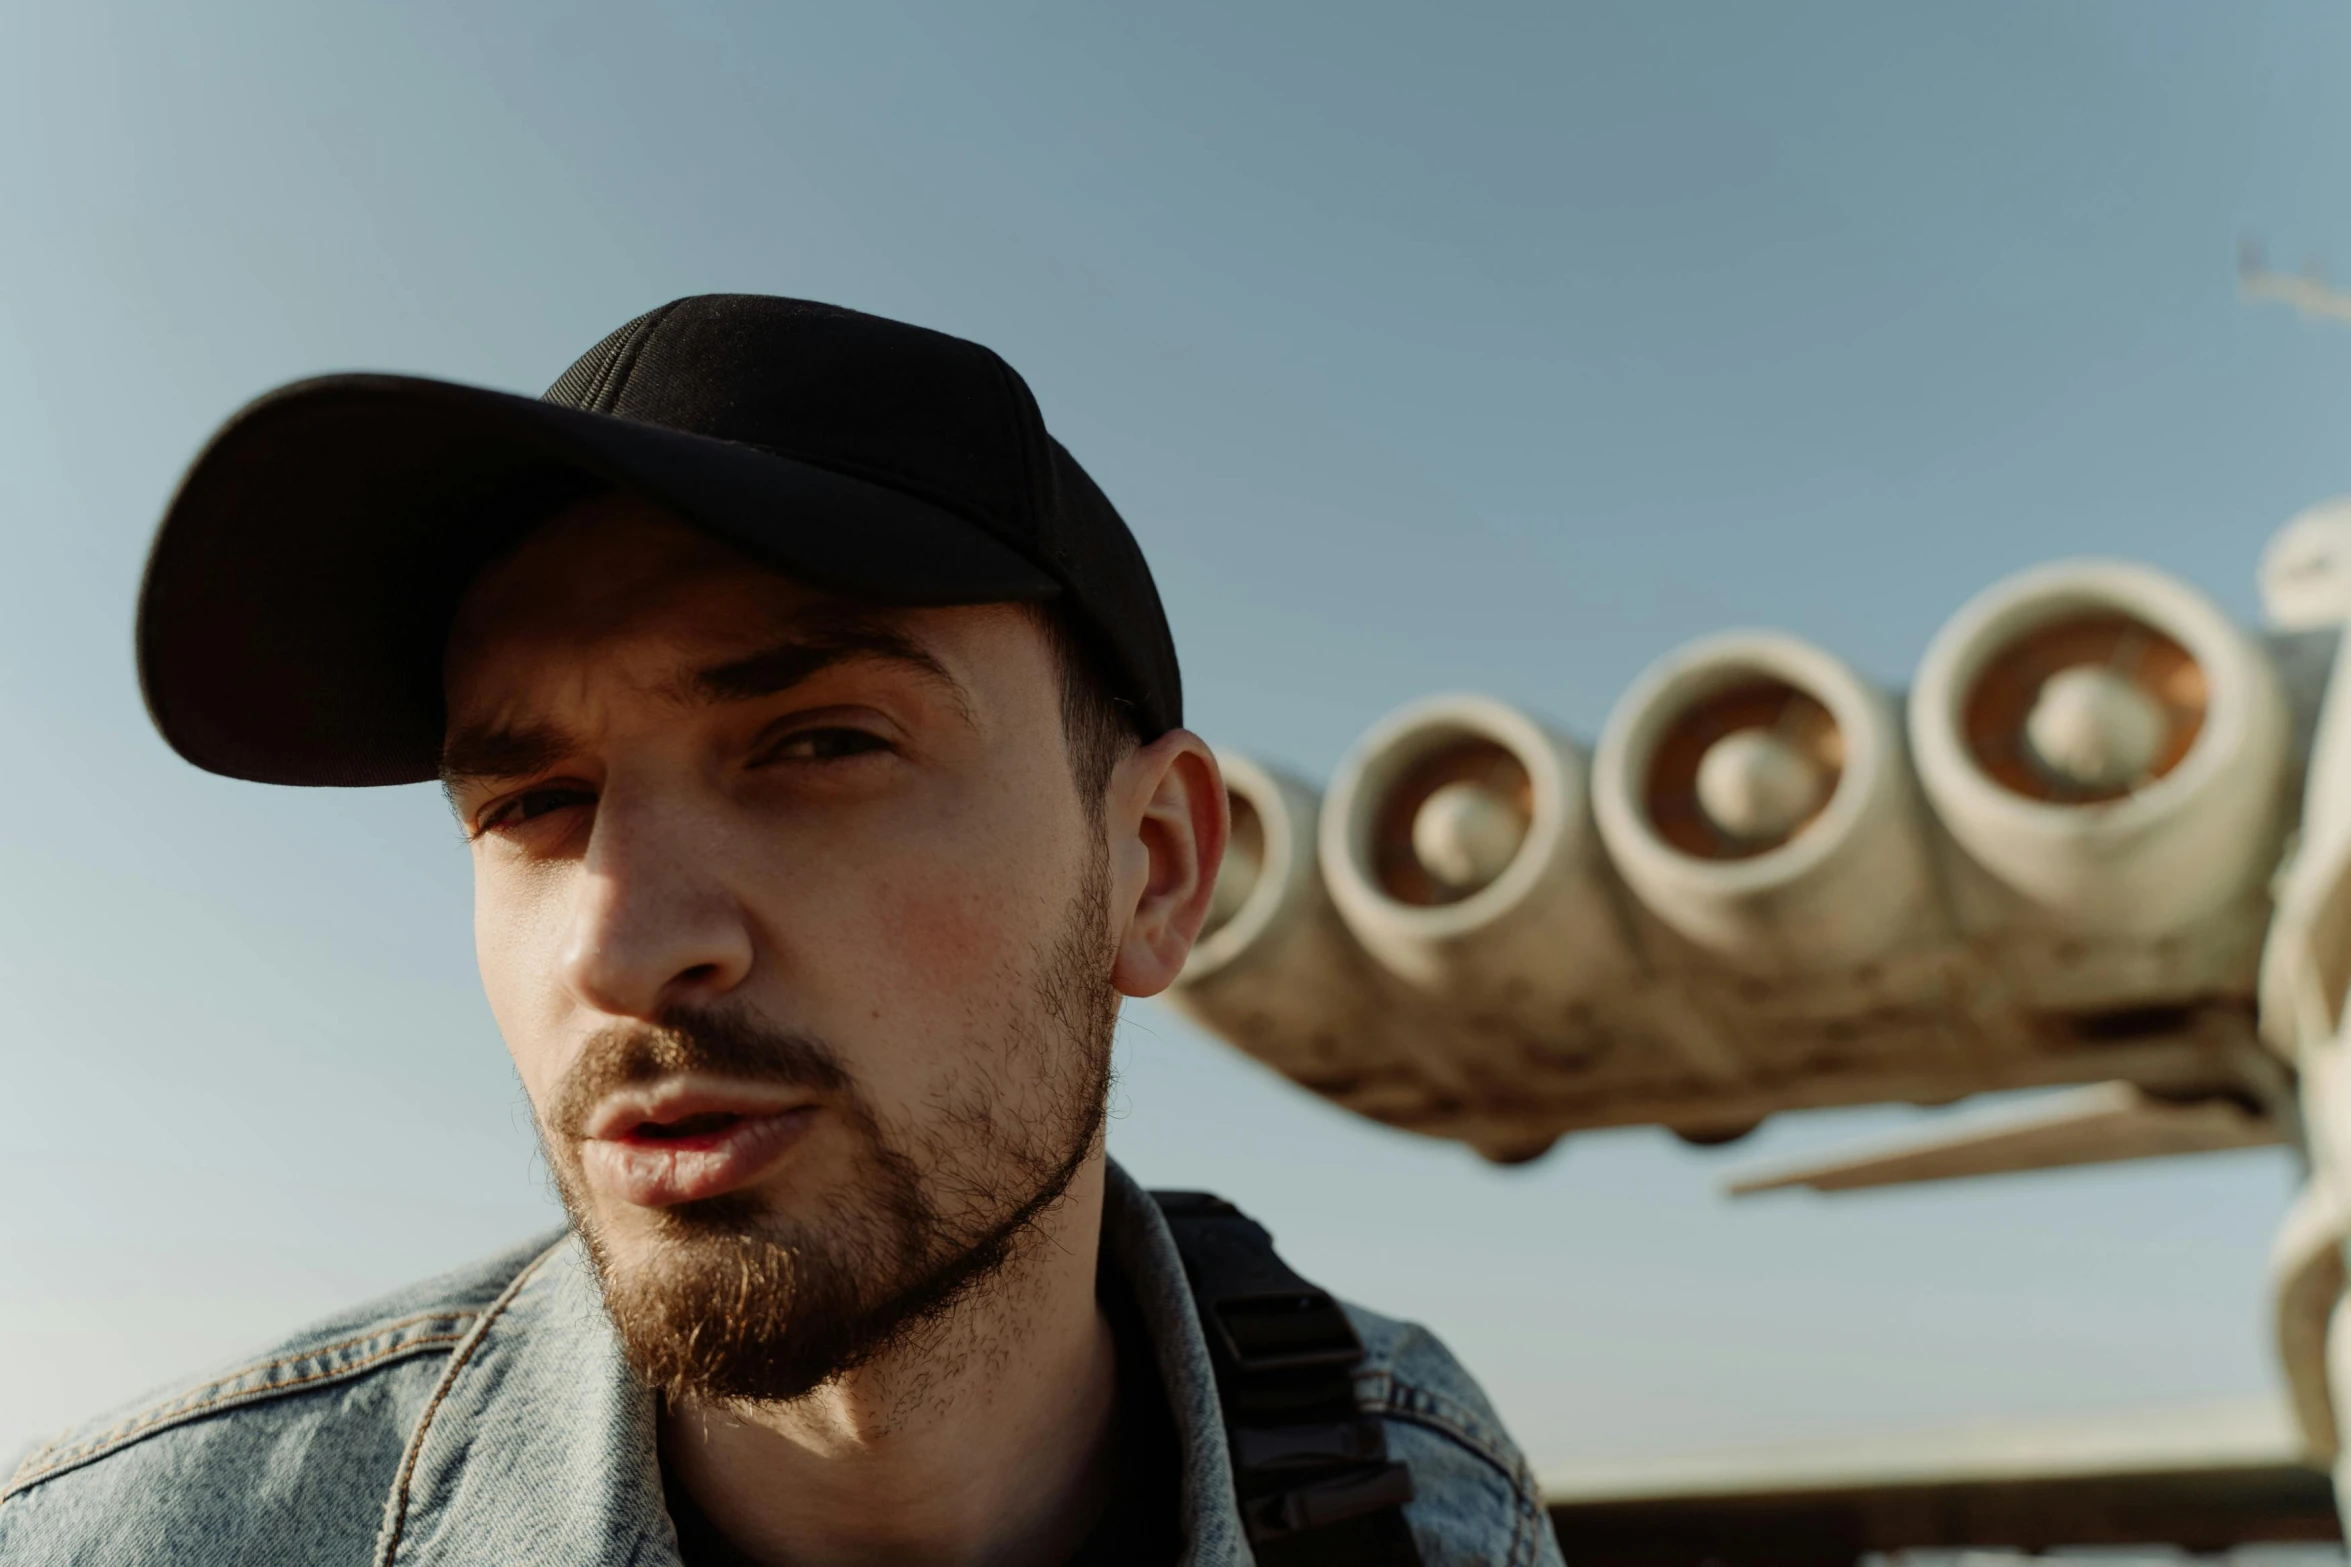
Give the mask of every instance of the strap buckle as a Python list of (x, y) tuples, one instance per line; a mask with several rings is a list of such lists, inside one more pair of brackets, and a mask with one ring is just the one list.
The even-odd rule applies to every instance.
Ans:
[(1359, 1466), (1322, 1480), (1243, 1500), (1242, 1510), (1252, 1543), (1262, 1544), (1311, 1531), (1381, 1509), (1399, 1508), (1413, 1499), (1414, 1489), (1408, 1468), (1399, 1462)]
[(1362, 1344), (1342, 1311), (1327, 1293), (1310, 1287), (1304, 1290), (1217, 1298), (1213, 1303), (1212, 1320), (1234, 1368), (1245, 1376), (1352, 1367), (1363, 1357)]
[(1305, 1466), (1325, 1467), (1382, 1462), (1386, 1457), (1384, 1432), (1376, 1418), (1360, 1417), (1353, 1420), (1269, 1426), (1236, 1425), (1230, 1432), (1232, 1456), (1237, 1470), (1250, 1475)]

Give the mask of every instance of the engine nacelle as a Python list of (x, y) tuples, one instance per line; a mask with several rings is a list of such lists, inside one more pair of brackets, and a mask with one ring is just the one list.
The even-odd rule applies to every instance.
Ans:
[(1397, 1013), (1393, 985), (1366, 957), (1333, 907), (1317, 864), (1319, 800), (1308, 784), (1222, 749), (1217, 753), (1231, 807), (1233, 834), (1213, 895), (1211, 913), (1169, 998), (1202, 1024), (1298, 1083), (1378, 1119), (1417, 1119), (1428, 1098), (1409, 1047), (1409, 1020)]
[(1523, 1096), (1528, 1074), (1545, 1060), (1570, 1061), (1600, 1036), (1602, 1011), (1637, 972), (1633, 951), (1616, 909), (1589, 808), (1585, 758), (1572, 742), (1505, 702), (1457, 694), (1423, 700), (1389, 716), (1365, 735), (1339, 767), (1321, 824), (1323, 872), (1334, 904), (1365, 950), (1415, 994), (1442, 1010), (1451, 1027), (1430, 1039), (1425, 1061), (1432, 1076), (1475, 1099)]
[[(2340, 1034), (2351, 923), (2351, 653), (2331, 619), (2351, 598), (2351, 506), (2301, 518), (2265, 568), (2265, 593), (2286, 629), (2260, 644), (2193, 589), (2144, 566), (2078, 561), (2025, 572), (1978, 595), (1936, 635), (1901, 714), (1894, 699), (1817, 646), (1779, 633), (1741, 632), (1701, 640), (1660, 659), (1616, 705), (1589, 768), (1575, 743), (1510, 705), (1474, 695), (1426, 699), (1376, 724), (1341, 765), (1319, 817), (1309, 788), (1230, 758), (1236, 848), (1176, 997), (1193, 1015), (1302, 1084), (1374, 1118), (1515, 1161), (1573, 1130), (1648, 1123), (1714, 1142), (1788, 1109), (1875, 1103), (1942, 1104), (1975, 1093), (2119, 1079), (2155, 1102), (2279, 1100), (2279, 1067), (2255, 1047), (2251, 1016), (2265, 925), (2272, 935), (2259, 995), (2264, 1030), (2290, 1056)], [(2301, 847), (2270, 925), (2273, 869), (2297, 802), (2292, 766), (2311, 736)]]
[(2135, 1006), (2244, 986), (2284, 825), (2289, 716), (2276, 674), (2262, 650), (2198, 591), (2150, 567), (2079, 560), (2026, 571), (1995, 585), (1964, 606), (1930, 644), (1910, 697), (1909, 728), (1919, 779), (1951, 843), (1954, 892), (1967, 930), (1990, 941), (2027, 1001), (2060, 1007)]
[[(1939, 941), (1947, 930), (1894, 703), (1835, 657), (1799, 639), (1771, 632), (1733, 632), (1694, 642), (1654, 664), (1621, 699), (1605, 727), (1593, 767), (1593, 802), (1599, 830), (1620, 875), (1647, 911), (1707, 958), (1743, 975), (1777, 980), (1839, 975)], [(1836, 990), (1817, 998), (1830, 1007), (1852, 1007), (1851, 997)]]

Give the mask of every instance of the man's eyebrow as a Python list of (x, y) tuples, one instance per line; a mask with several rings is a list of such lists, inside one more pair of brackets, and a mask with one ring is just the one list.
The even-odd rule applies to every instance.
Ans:
[(522, 777), (545, 769), (573, 749), (572, 738), (553, 726), (541, 724), (506, 725), (492, 723), (454, 729), (444, 742), (439, 771), (444, 791), (452, 791), (463, 783)]
[(919, 643), (888, 627), (849, 625), (781, 642), (758, 652), (698, 671), (691, 677), (690, 688), (695, 698), (712, 703), (750, 700), (782, 693), (839, 664), (862, 660), (879, 660), (908, 667), (942, 690), (968, 722), (972, 715), (967, 691), (938, 659)]
[[(681, 683), (684, 700), (705, 703), (745, 701), (786, 692), (826, 669), (861, 659), (878, 659), (910, 668), (941, 689), (967, 723), (973, 719), (967, 691), (937, 658), (917, 642), (886, 627), (848, 625), (781, 642), (763, 650), (694, 672)], [(577, 747), (573, 737), (555, 725), (488, 723), (454, 729), (444, 743), (439, 770), (444, 792), (454, 792), (460, 785), (527, 776), (546, 769)]]

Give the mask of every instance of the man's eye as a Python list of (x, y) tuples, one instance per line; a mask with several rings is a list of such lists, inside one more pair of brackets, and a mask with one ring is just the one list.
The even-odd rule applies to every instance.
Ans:
[(572, 805), (593, 801), (593, 793), (575, 786), (551, 786), (526, 790), (500, 803), (480, 818), (478, 828), (484, 832), (516, 826)]
[(801, 730), (783, 736), (764, 751), (754, 765), (794, 761), (830, 761), (888, 749), (888, 742), (870, 731), (846, 727), (829, 727)]

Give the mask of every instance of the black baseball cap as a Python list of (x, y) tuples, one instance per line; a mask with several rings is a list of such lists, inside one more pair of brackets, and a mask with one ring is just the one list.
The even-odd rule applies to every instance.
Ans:
[(139, 675), (153, 721), (181, 757), (216, 774), (300, 786), (398, 784), (436, 777), (444, 729), (441, 660), (451, 616), (478, 570), (565, 502), (607, 489), (638, 493), (766, 566), (822, 590), (893, 605), (1059, 600), (1102, 656), (1111, 687), (1147, 739), (1181, 724), (1180, 674), (1163, 609), (1141, 550), (1109, 501), (1046, 429), (1029, 387), (990, 349), (941, 333), (820, 303), (748, 294), (682, 298), (630, 321), (588, 351), (539, 399), (409, 376), (342, 374), (301, 381), (265, 395), (232, 417), (196, 460), (164, 515), (146, 570), (137, 621)]

